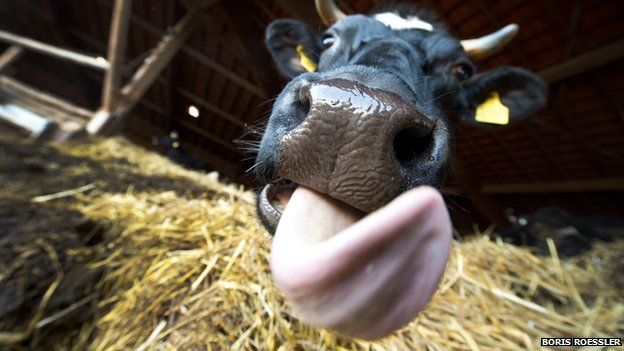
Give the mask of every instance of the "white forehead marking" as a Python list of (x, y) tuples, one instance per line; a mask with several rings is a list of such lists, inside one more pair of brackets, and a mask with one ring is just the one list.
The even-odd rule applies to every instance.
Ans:
[(388, 12), (374, 15), (374, 18), (394, 30), (416, 29), (420, 29), (432, 32), (434, 28), (432, 24), (423, 21), (415, 16), (404, 18), (394, 13)]

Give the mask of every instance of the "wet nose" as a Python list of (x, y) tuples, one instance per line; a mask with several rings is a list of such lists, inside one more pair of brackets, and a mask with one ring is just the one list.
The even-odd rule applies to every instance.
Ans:
[(299, 114), (300, 124), (282, 137), (280, 144), (280, 158), (278, 173), (280, 177), (316, 189), (365, 212), (371, 212), (379, 208), (408, 188), (408, 172), (420, 162), (429, 159), (431, 155), (434, 121), (421, 113), (412, 105), (396, 94), (343, 79), (330, 79), (302, 85), (298, 91), (295, 111)]

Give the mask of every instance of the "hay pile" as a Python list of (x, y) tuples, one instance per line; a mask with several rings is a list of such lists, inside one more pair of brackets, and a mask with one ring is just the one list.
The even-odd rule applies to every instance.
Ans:
[(36, 148), (0, 138), (0, 220), (11, 223), (10, 232), (0, 234), (0, 306), (8, 300), (7, 283), (21, 288), (23, 305), (11, 311), (0, 311), (0, 345), (10, 343), (14, 349), (171, 350), (207, 349), (212, 350), (530, 350), (537, 349), (540, 337), (569, 336), (622, 336), (624, 332), (624, 296), (621, 292), (624, 242), (597, 246), (588, 253), (572, 260), (559, 260), (553, 246), (550, 257), (536, 257), (524, 249), (489, 240), (485, 233), (461, 243), (456, 242), (442, 285), (428, 308), (414, 322), (393, 336), (375, 343), (347, 339), (298, 323), (272, 284), (267, 264), (271, 239), (259, 226), (254, 214), (252, 193), (219, 183), (215, 176), (187, 171), (122, 139), (100, 140), (90, 144)]

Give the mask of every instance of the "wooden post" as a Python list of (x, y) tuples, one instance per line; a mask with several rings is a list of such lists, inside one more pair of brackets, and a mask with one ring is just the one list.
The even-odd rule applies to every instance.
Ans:
[(131, 109), (153, 83), (173, 57), (178, 52), (182, 45), (194, 30), (199, 10), (196, 9), (187, 13), (168, 34), (164, 36), (156, 47), (133, 76), (128, 84), (122, 88), (122, 94), (124, 98), (122, 109)]
[[(268, 99), (269, 97), (260, 86), (257, 85), (246, 78), (240, 75), (233, 70), (221, 64), (215, 60), (205, 55), (200, 51), (188, 45), (182, 45), (182, 52), (199, 62), (202, 65), (214, 70), (225, 77), (231, 80), (238, 85), (250, 92), (263, 99)], [(135, 14), (131, 15), (131, 22), (132, 22), (150, 34), (164, 36), (166, 32), (155, 26), (141, 17)], [(106, 7), (111, 7), (110, 0), (94, 0)], [(216, 30), (208, 28), (208, 30), (212, 32), (213, 35), (221, 35)], [(192, 9), (192, 4), (190, 1), (182, 0), (186, 7), (186, 2)], [(210, 0), (209, 4), (213, 4), (218, 1)]]
[(143, 96), (147, 90), (159, 76), (166, 66), (180, 49), (196, 27), (197, 22), (196, 20), (202, 9), (214, 4), (217, 0), (208, 0), (191, 10), (166, 34), (126, 85), (121, 90), (119, 102), (110, 113), (101, 107), (87, 126), (87, 131), (93, 135), (100, 135), (113, 133), (118, 126), (120, 122), (134, 107)]
[(16, 60), (23, 54), (23, 50), (20, 46), (13, 45), (0, 55), (0, 73), (1, 73)]
[(108, 52), (107, 55), (110, 66), (106, 72), (104, 82), (102, 94), (102, 110), (109, 113), (113, 110), (119, 90), (125, 55), (129, 22), (132, 6), (132, 0), (116, 0), (114, 5), (109, 36)]
[(69, 50), (60, 48), (47, 44), (39, 42), (29, 38), (13, 34), (12, 33), (0, 30), (0, 41), (1, 41), (30, 50), (35, 51), (67, 61), (73, 62), (81, 65), (100, 70), (106, 70), (109, 68), (109, 64), (106, 59), (99, 57), (98, 58), (86, 55)]

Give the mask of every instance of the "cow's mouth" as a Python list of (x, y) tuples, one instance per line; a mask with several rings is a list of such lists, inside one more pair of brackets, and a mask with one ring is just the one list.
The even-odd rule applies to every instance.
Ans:
[(451, 243), (451, 226), (446, 208), (439, 192), (429, 187), (421, 187), (408, 191), (377, 211), (367, 214), (331, 197), (304, 186), (283, 180), (265, 186), (259, 197), (259, 208), (265, 218), (277, 227), (271, 251), (271, 268), (276, 285), (291, 303), (298, 317), (309, 323), (334, 330), (345, 335), (368, 339), (376, 339), (387, 335), (409, 322), (422, 310), (435, 292), (447, 261)]

